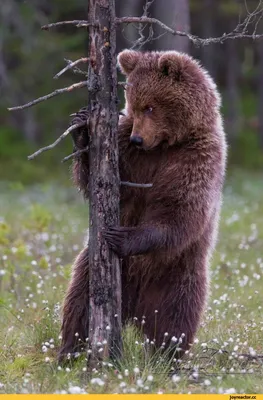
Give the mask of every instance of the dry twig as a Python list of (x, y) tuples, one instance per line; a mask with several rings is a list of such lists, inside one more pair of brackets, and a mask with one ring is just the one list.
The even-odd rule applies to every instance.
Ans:
[[(88, 72), (86, 71), (84, 71), (79, 68), (75, 66), (76, 67), (74, 67), (71, 69), (74, 74), (78, 74), (83, 75), (87, 77), (88, 76)], [(64, 58), (64, 60), (65, 60), (67, 64), (72, 64), (70, 63), (74, 62), (68, 59)]]
[[(143, 15), (140, 17), (127, 17), (115, 18), (116, 25), (134, 23), (139, 25), (138, 32), (139, 30), (139, 38), (136, 42), (133, 47), (141, 47), (146, 43), (154, 39), (152, 25), (159, 25), (166, 33), (186, 37), (193, 43), (198, 46), (211, 44), (214, 43), (222, 43), (229, 39), (240, 39), (244, 38), (257, 39), (262, 39), (263, 34), (258, 34), (256, 33), (259, 22), (263, 16), (262, 0), (260, 0), (254, 11), (250, 12), (246, 9), (248, 15), (246, 17), (242, 22), (239, 22), (235, 29), (231, 32), (225, 33), (218, 37), (210, 38), (202, 38), (183, 31), (177, 30), (166, 25), (158, 19), (149, 17), (148, 14), (149, 8), (154, 0), (147, 0), (144, 9)], [(62, 21), (45, 25), (40, 29), (47, 30), (54, 27), (66, 25), (74, 25), (77, 27), (87, 27), (92, 24), (85, 20), (73, 20), (71, 21)], [(150, 24), (149, 33), (146, 39), (143, 32), (145, 24)], [(248, 26), (254, 23), (255, 25), (253, 33), (248, 33)], [(99, 28), (98, 24), (92, 25)]]
[(144, 184), (136, 183), (125, 181), (121, 181), (121, 185), (130, 187), (143, 188), (150, 188), (154, 185), (152, 183)]
[[(140, 23), (138, 29), (139, 38), (136, 40), (131, 48), (132, 49), (141, 49), (146, 43), (151, 42), (154, 38), (154, 32), (151, 24), (149, 27), (148, 37), (145, 37), (144, 32), (146, 26), (144, 24)], [(155, 0), (146, 0), (146, 3), (143, 10), (143, 14), (142, 17), (146, 17), (148, 16), (148, 12), (150, 7), (154, 1)]]
[(89, 58), (85, 57), (83, 57), (73, 62), (67, 63), (69, 64), (65, 67), (59, 72), (54, 76), (54, 79), (58, 79), (61, 75), (67, 71), (67, 70), (72, 69), (77, 65), (81, 63), (87, 63), (89, 60)]
[[(119, 183), (123, 186), (133, 187), (138, 188), (150, 188), (154, 185), (150, 183), (149, 184), (135, 183), (126, 181), (122, 181)], [(76, 158), (80, 156), (88, 151), (89, 147), (87, 146), (86, 148), (79, 150), (63, 158), (61, 162), (63, 163), (73, 158)], [(74, 129), (84, 125), (76, 124), (71, 127), (71, 128), (74, 127)], [(34, 153), (33, 156), (37, 156), (38, 155), (40, 151)], [(47, 148), (43, 148), (46, 149), (41, 151), (49, 150), (50, 146), (45, 147)], [(57, 144), (57, 140), (53, 145), (50, 145), (53, 147)], [(67, 131), (63, 134), (64, 135)], [(69, 133), (68, 131), (67, 135)], [(30, 156), (30, 157), (34, 158), (31, 156)]]
[(87, 27), (91, 25), (93, 25), (92, 24), (85, 20), (74, 20), (70, 21), (62, 21), (54, 23), (46, 24), (48, 25), (44, 25), (40, 28), (43, 30), (48, 30), (51, 28), (66, 25), (73, 25), (77, 27), (77, 28), (82, 27)]
[(65, 88), (57, 89), (53, 92), (49, 94), (34, 100), (30, 102), (23, 105), (18, 106), (10, 108), (7, 109), (10, 111), (20, 110), (23, 109), (28, 108), (43, 101), (47, 100), (55, 96), (66, 92), (70, 92), (73, 90), (85, 87), (87, 86), (87, 81), (82, 81)]
[(32, 155), (28, 156), (28, 160), (31, 160), (38, 156), (40, 154), (53, 148), (59, 144), (69, 133), (76, 129), (84, 126), (87, 122), (85, 120), (84, 122), (78, 123), (71, 126), (53, 143), (47, 146), (40, 149), (34, 153)]
[[(248, 14), (245, 19), (241, 22), (239, 22), (235, 29), (218, 37), (210, 38), (201, 38), (195, 35), (182, 31), (176, 30), (166, 25), (158, 19), (149, 17), (147, 16), (147, 12), (149, 7), (144, 9), (144, 14), (140, 17), (123, 17), (115, 19), (116, 24), (126, 24), (135, 23), (139, 24), (139, 38), (136, 42), (136, 46), (141, 46), (151, 40), (152, 40), (153, 33), (150, 29), (149, 37), (145, 39), (143, 34), (143, 30), (142, 25), (147, 24), (160, 26), (165, 32), (174, 35), (186, 37), (194, 44), (198, 46), (202, 46), (214, 43), (222, 43), (227, 40), (232, 39), (242, 39), (247, 38), (254, 39), (259, 39), (263, 38), (263, 34), (258, 34), (256, 33), (259, 22), (263, 16), (263, 11), (262, 0), (260, 0), (258, 5), (252, 13), (247, 10)], [(255, 24), (253, 33), (249, 33), (248, 28), (251, 24)]]
[(61, 162), (63, 163), (71, 159), (72, 158), (78, 157), (82, 154), (88, 151), (89, 147), (87, 146), (86, 148), (79, 150), (78, 150), (67, 156), (62, 159)]
[(118, 82), (118, 86), (124, 88), (122, 89), (126, 90), (127, 86), (131, 86), (133, 85), (127, 82)]

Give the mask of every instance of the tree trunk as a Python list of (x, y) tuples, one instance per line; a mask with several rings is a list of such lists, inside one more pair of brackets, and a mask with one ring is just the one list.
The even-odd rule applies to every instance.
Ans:
[[(88, 104), (90, 118), (89, 122), (90, 136), (89, 160), (90, 164), (89, 194), (90, 214), (89, 249), (89, 260), (90, 272), (89, 289), (90, 293), (89, 306), (89, 327), (90, 331), (89, 340), (92, 350), (91, 361), (95, 361), (103, 357), (116, 356), (121, 349), (121, 288), (119, 259), (109, 248), (102, 236), (103, 228), (119, 225), (119, 190), (120, 186), (118, 160), (117, 125), (118, 125), (117, 94), (116, 50), (115, 13), (115, 0), (88, 0), (88, 20), (95, 25), (99, 23), (99, 28), (95, 26), (89, 26), (89, 51), (90, 63), (88, 80), (89, 84), (89, 99)], [(108, 340), (100, 354), (98, 342), (102, 343), (104, 340)]]
[[(165, 0), (165, 2), (162, 0), (155, 0), (154, 5), (154, 17), (155, 17), (167, 25), (177, 30), (189, 32), (190, 28), (190, 19), (189, 0)], [(184, 52), (189, 53), (190, 49), (189, 42), (188, 38), (178, 36), (174, 36), (169, 34), (165, 34), (155, 42), (155, 50), (175, 50)], [(160, 34), (164, 33), (163, 30), (158, 30), (159, 35)]]

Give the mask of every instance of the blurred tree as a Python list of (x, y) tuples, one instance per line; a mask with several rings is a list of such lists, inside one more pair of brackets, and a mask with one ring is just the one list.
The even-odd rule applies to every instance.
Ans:
[(232, 40), (230, 40), (225, 43), (226, 49), (226, 57), (227, 61), (226, 72), (226, 88), (225, 92), (226, 110), (226, 130), (228, 134), (230, 144), (234, 144), (236, 142), (240, 129), (240, 94), (238, 82), (240, 77), (241, 61), (239, 57), (238, 51), (239, 43)]
[[(167, 25), (174, 28), (178, 30), (189, 32), (190, 30), (190, 17), (189, 0), (166, 0), (165, 2), (156, 0), (153, 5), (153, 16), (157, 18)], [(177, 36), (173, 36), (168, 34), (164, 34), (155, 42), (155, 49), (162, 50), (176, 50), (184, 52), (189, 54), (190, 48), (189, 40), (185, 37)], [(162, 30), (156, 28), (156, 33), (163, 34)]]
[[(52, 19), (72, 17), (82, 14), (85, 8), (82, 0), (78, 0), (79, 14), (76, 5), (65, 4), (62, 8), (59, 0), (53, 0), (52, 5), (45, 1), (37, 0), (32, 3), (13, 0), (2, 0), (0, 10), (0, 46), (1, 50), (0, 63), (1, 93), (0, 107), (25, 103), (36, 97), (54, 89), (56, 83), (50, 79), (55, 72), (63, 63), (63, 56), (70, 53), (75, 57), (74, 53), (76, 48), (80, 51), (80, 44), (84, 43), (83, 35), (79, 32), (74, 33), (74, 37), (70, 35), (70, 29), (66, 33), (62, 31), (51, 40), (47, 40), (46, 32), (40, 32), (40, 26), (47, 23), (49, 15)], [(61, 99), (60, 106), (55, 112), (50, 105), (43, 104), (38, 108), (32, 108), (22, 112), (5, 114), (6, 125), (12, 126), (30, 142), (40, 142), (43, 133), (56, 124), (55, 120), (60, 121), (64, 112), (64, 107), (68, 108), (68, 98)], [(63, 76), (61, 84), (68, 82), (68, 78)]]
[(258, 56), (258, 66), (257, 71), (258, 71), (257, 75), (258, 81), (258, 111), (257, 109), (258, 117), (258, 122), (259, 142), (260, 146), (263, 151), (263, 72), (262, 74), (263, 68), (263, 42), (259, 41), (257, 46)]
[[(130, 1), (116, 0), (116, 14), (118, 17), (131, 16), (140, 16), (142, 13), (143, 6), (145, 2), (144, 0), (134, 0)], [(126, 27), (120, 26), (119, 29), (117, 39), (117, 50), (118, 52), (125, 48), (129, 48), (133, 45), (137, 38), (137, 29), (131, 23)]]
[[(203, 6), (200, 11), (200, 17), (201, 19), (205, 9), (205, 20), (202, 24), (202, 37), (212, 37), (216, 36), (216, 29), (215, 25), (216, 15), (218, 11), (218, 0), (203, 0)], [(201, 58), (204, 65), (213, 77), (216, 78), (217, 64), (215, 61), (216, 54), (218, 45), (212, 44), (208, 46), (203, 46), (201, 49)]]

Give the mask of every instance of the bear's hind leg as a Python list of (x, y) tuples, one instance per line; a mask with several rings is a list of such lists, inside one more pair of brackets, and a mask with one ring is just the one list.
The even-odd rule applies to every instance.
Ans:
[(165, 343), (165, 349), (171, 346), (171, 354), (175, 353), (175, 346), (182, 350), (177, 352), (177, 357), (181, 357), (184, 353), (192, 344), (199, 325), (203, 310), (205, 306), (207, 293), (207, 278), (205, 273), (194, 273), (192, 270), (191, 273), (183, 273), (176, 276), (165, 277), (161, 280), (157, 282), (153, 282), (141, 293), (137, 315), (146, 315), (146, 322), (144, 328), (144, 332), (150, 340), (154, 339), (158, 349)]
[(89, 261), (88, 248), (85, 248), (78, 256), (74, 264), (72, 277), (67, 291), (63, 306), (62, 317), (62, 326), (61, 330), (62, 336), (62, 341), (59, 353), (59, 360), (63, 360), (69, 353), (71, 354), (77, 351), (80, 351), (82, 346), (84, 347), (85, 341), (88, 336), (88, 331), (89, 314), (88, 310), (89, 304), (89, 284), (88, 263)]

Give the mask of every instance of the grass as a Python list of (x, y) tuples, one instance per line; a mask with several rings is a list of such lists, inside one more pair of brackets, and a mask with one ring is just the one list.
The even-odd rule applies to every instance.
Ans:
[(263, 393), (262, 373), (263, 369), (263, 320), (262, 316), (263, 234), (263, 195), (262, 176), (237, 172), (230, 177), (226, 188), (220, 230), (220, 238), (211, 266), (211, 291), (209, 304), (195, 342), (191, 350), (182, 362), (172, 378), (170, 372), (170, 366), (160, 352), (153, 356), (147, 350), (150, 345), (142, 342), (139, 332), (132, 325), (123, 329), (124, 345), (124, 357), (118, 365), (108, 361), (98, 370), (93, 370), (91, 375), (87, 376), (85, 356), (79, 357), (74, 364), (69, 363), (66, 367), (59, 367), (56, 362), (56, 350), (59, 344), (60, 306), (70, 274), (72, 261), (82, 246), (87, 225), (87, 206), (75, 192), (57, 185), (26, 188), (20, 185), (0, 184), (1, 195), (0, 208), (0, 351), (1, 366), (0, 373), (0, 393), (191, 393)]

